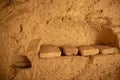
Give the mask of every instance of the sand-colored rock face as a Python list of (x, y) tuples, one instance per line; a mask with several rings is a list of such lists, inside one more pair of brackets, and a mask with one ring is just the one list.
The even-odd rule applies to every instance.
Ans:
[[(18, 53), (25, 55), (29, 58), (31, 62), (35, 59), (36, 60), (35, 56), (39, 56), (38, 55), (40, 49), (40, 45), (45, 44), (50, 44), (58, 46), (68, 45), (73, 46), (82, 46), (98, 44), (108, 44), (120, 48), (120, 33), (119, 35), (120, 29), (120, 1), (118, 0), (0, 0), (0, 80), (7, 80), (14, 79), (18, 80), (19, 79), (13, 77), (17, 77), (21, 76), (22, 72), (22, 70), (20, 76), (19, 73), (9, 66), (9, 60), (12, 54), (20, 54)], [(59, 67), (63, 69), (58, 70), (59, 71), (63, 71), (65, 72), (61, 73), (61, 76), (57, 73), (57, 78), (58, 80), (63, 76), (63, 79), (68, 79), (68, 76), (71, 80), (72, 79), (67, 72), (68, 71), (64, 71), (64, 68), (67, 65), (66, 69), (70, 70), (69, 64), (70, 64), (74, 67), (71, 68), (76, 72), (69, 72), (79, 76), (74, 79), (79, 80), (90, 80), (89, 76), (93, 76), (90, 78), (93, 80), (101, 80), (119, 80), (119, 77), (117, 76), (119, 72), (118, 68), (119, 66), (117, 60), (120, 59), (116, 56), (112, 63), (109, 64), (116, 64), (109, 67), (105, 74), (102, 78), (98, 79), (99, 76), (94, 74), (97, 74), (102, 75), (100, 71), (104, 72), (104, 68), (106, 71), (107, 65), (106, 63), (110, 60), (112, 60), (113, 56), (109, 56), (109, 58), (104, 58), (104, 60), (101, 56), (100, 58), (96, 60), (96, 63), (101, 66), (102, 62), (106, 62), (103, 67), (98, 68), (100, 67), (93, 66), (90, 68), (86, 69), (86, 66), (82, 66), (88, 71), (84, 71), (86, 72), (80, 74), (84, 77), (81, 79), (79, 75), (80, 70), (83, 70), (80, 67), (81, 63), (78, 62), (81, 60), (77, 59), (73, 64), (65, 62), (67, 61), (65, 60), (73, 60), (71, 57), (67, 59), (63, 57), (63, 61), (60, 60), (56, 61), (57, 60), (56, 58), (52, 61), (51, 62), (55, 61), (53, 66), (57, 69), (57, 65), (56, 67), (55, 64), (60, 61), (61, 62)], [(30, 74), (28, 69), (28, 74), (26, 75), (31, 75), (33, 76), (33, 80), (38, 80), (37, 79), (41, 74), (43, 78), (44, 79), (48, 79), (50, 75), (46, 72), (53, 68), (51, 67), (47, 70), (46, 68), (45, 70), (47, 71), (41, 71), (42, 69), (36, 70), (38, 67), (35, 68), (31, 68), (30, 71), (34, 72)], [(43, 66), (48, 65), (52, 65), (50, 64), (48, 59), (48, 62), (45, 60), (41, 61), (41, 62)], [(110, 72), (114, 74), (114, 75), (107, 73), (113, 68), (116, 69)], [(32, 66), (36, 66), (39, 62), (39, 60), (37, 64), (33, 62)], [(92, 74), (93, 73), (92, 68), (96, 71), (93, 75)], [(25, 80), (30, 80), (31, 78), (27, 79), (24, 75)], [(112, 78), (108, 77), (105, 77), (109, 75), (113, 77)], [(44, 78), (47, 74), (48, 78)], [(79, 65), (77, 68), (75, 64)], [(82, 62), (85, 63), (84, 59)], [(51, 78), (49, 78), (53, 80), (55, 79)], [(55, 75), (56, 71), (54, 71)], [(42, 73), (37, 72), (37, 71), (38, 71)]]
[(74, 56), (64, 57), (55, 58), (47, 59), (38, 59), (36, 56), (35, 58), (32, 63), (33, 63), (32, 66), (33, 64), (32, 68), (25, 70), (20, 71), (14, 78), (13, 80), (22, 80), (20, 79), (29, 80), (120, 80), (120, 62), (120, 55), (106, 55), (104, 56), (100, 55), (96, 55), (98, 56), (88, 57), (83, 57), (79, 56), (75, 57)]
[[(99, 0), (101, 1), (93, 0), (78, 0), (74, 1), (74, 0), (71, 1), (67, 0), (63, 1), (55, 0), (57, 1), (45, 0), (35, 0), (34, 2), (31, 0), (11, 0), (11, 4), (6, 3), (6, 6), (3, 6), (0, 12), (1, 28), (5, 31), (6, 29), (10, 36), (11, 37), (18, 41), (19, 44), (25, 47), (28, 45), (31, 40), (36, 39), (41, 39), (41, 42), (44, 44), (64, 45), (70, 45), (74, 46), (85, 45), (89, 45), (98, 43), (99, 44), (108, 44), (115, 43), (116, 39), (116, 37), (113, 33), (113, 31), (105, 27), (113, 26), (116, 25), (116, 26), (120, 24), (119, 21), (120, 12), (119, 7), (119, 0), (114, 1), (106, 0), (105, 1)], [(117, 20), (118, 24), (113, 23), (116, 22), (113, 20)], [(111, 6), (112, 3), (112, 8)]]

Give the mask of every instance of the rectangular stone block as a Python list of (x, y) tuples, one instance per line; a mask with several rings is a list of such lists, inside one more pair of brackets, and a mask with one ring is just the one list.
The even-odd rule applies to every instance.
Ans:
[(61, 56), (61, 52), (59, 48), (57, 46), (51, 45), (42, 45), (40, 49), (40, 55), (39, 53), (40, 58), (49, 58)]
[(87, 56), (99, 54), (99, 49), (96, 48), (91, 46), (82, 46), (84, 47), (79, 47), (79, 51), (80, 55), (85, 56)]
[(76, 47), (68, 46), (63, 46), (62, 49), (64, 54), (68, 56), (73, 56), (78, 54), (78, 49)]
[(100, 54), (111, 54), (118, 53), (118, 49), (115, 47), (114, 47), (107, 45), (95, 45), (94, 47), (98, 48), (100, 52)]

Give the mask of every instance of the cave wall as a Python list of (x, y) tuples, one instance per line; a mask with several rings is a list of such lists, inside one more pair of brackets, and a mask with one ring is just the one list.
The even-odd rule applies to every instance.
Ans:
[(28, 55), (32, 62), (33, 57), (39, 52), (40, 46), (42, 44), (51, 44), (59, 46), (65, 45), (80, 46), (84, 45), (105, 44), (111, 44), (115, 46), (119, 47), (120, 16), (120, 0), (0, 0), (0, 66), (0, 75), (1, 79), (6, 80), (4, 79), (9, 79), (14, 73), (13, 69), (9, 66), (9, 59), (11, 55), (16, 53), (21, 54)]

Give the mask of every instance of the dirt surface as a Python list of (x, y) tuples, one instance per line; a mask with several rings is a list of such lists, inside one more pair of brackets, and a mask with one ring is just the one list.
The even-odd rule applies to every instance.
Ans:
[(14, 80), (120, 80), (120, 54), (116, 54), (118, 55), (98, 55), (90, 57), (72, 56), (55, 58), (47, 59), (40, 59), (37, 57), (33, 57), (35, 58), (32, 62), (32, 67), (29, 69), (20, 70), (16, 70), (17, 73), (13, 79)]
[[(112, 45), (120, 48), (120, 0), (0, 0), (0, 80), (52, 80), (57, 80), (55, 79), (62, 80), (89, 80), (120, 80), (120, 74), (119, 70), (120, 66), (119, 61), (120, 56), (118, 55), (98, 56), (94, 59), (95, 63), (89, 63), (89, 57), (74, 57), (74, 59), (71, 57), (62, 57), (48, 60), (46, 59), (37, 59), (41, 44), (50, 44), (58, 46), (69, 45), (78, 47), (83, 45), (106, 44)], [(10, 59), (13, 54), (20, 54), (25, 55), (29, 58), (32, 63), (32, 68), (24, 70), (19, 69), (15, 69), (10, 66)]]

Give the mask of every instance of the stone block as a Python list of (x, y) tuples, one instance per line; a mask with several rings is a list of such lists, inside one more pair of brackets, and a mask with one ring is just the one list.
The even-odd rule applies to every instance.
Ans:
[(59, 48), (57, 46), (51, 45), (42, 45), (40, 48), (40, 55), (39, 53), (40, 58), (48, 58), (57, 57), (61, 56), (61, 52)]
[(68, 56), (73, 56), (78, 54), (78, 49), (76, 47), (68, 46), (63, 46), (62, 49), (64, 54)]
[(84, 47), (79, 47), (79, 51), (80, 55), (85, 56), (87, 56), (99, 54), (99, 49), (96, 48), (91, 46), (82, 46)]
[(115, 47), (110, 46), (106, 45), (95, 45), (94, 47), (98, 48), (100, 52), (100, 54), (111, 54), (118, 53), (118, 49)]

